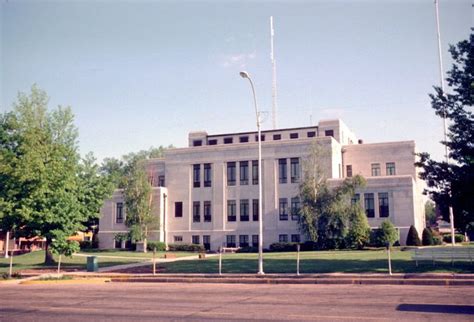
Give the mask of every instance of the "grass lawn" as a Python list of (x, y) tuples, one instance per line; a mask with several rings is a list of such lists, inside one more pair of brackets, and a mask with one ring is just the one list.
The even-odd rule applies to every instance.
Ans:
[[(86, 252), (82, 251), (79, 253), (89, 256), (99, 256), (98, 261), (99, 267), (105, 267), (143, 261), (143, 258), (152, 258), (152, 252), (148, 253), (141, 253), (128, 251), (106, 250), (99, 251), (95, 250)], [(58, 265), (48, 266), (44, 265), (44, 251), (37, 251), (13, 257), (13, 272), (17, 272), (22, 270), (39, 269), (45, 269), (56, 268)], [(62, 256), (61, 269), (81, 269), (85, 270), (86, 266), (87, 258), (85, 257), (74, 256), (70, 258)], [(9, 263), (10, 259), (6, 259), (2, 257), (0, 260), (0, 274), (9, 271)], [(178, 257), (196, 255), (195, 253), (181, 252), (172, 252)], [(164, 252), (157, 252), (156, 258), (163, 257)], [(101, 258), (100, 256), (106, 256), (127, 257), (125, 258), (109, 258), (105, 257)], [(54, 257), (57, 262), (57, 256), (54, 256)]]
[[(334, 272), (355, 273), (388, 273), (387, 254), (385, 250), (369, 250), (359, 251), (345, 250), (343, 251), (316, 251), (300, 253), (300, 273), (330, 273)], [(437, 262), (434, 267), (430, 261), (420, 262), (418, 268), (411, 258), (411, 251), (393, 250), (392, 255), (392, 272), (397, 273), (447, 272), (460, 273), (474, 273), (474, 266), (468, 261), (455, 261), (454, 266), (449, 262)], [(218, 257), (213, 257), (204, 260), (186, 261), (159, 264), (165, 273), (218, 273)], [(258, 254), (224, 254), (222, 273), (256, 273), (258, 269)], [(264, 253), (264, 272), (269, 273), (296, 273), (296, 251), (286, 253)]]

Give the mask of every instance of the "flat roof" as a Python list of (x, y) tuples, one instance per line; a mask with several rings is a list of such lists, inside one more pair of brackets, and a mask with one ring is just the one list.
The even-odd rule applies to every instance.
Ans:
[[(291, 131), (308, 129), (318, 129), (318, 126), (314, 125), (314, 126), (301, 127), (289, 128), (276, 129), (268, 130), (262, 130), (261, 132), (262, 134), (274, 132), (285, 131)], [(231, 133), (217, 134), (207, 135), (208, 138), (215, 137), (231, 136), (238, 135), (242, 135), (257, 134), (257, 131), (253, 131), (249, 132), (241, 132)]]

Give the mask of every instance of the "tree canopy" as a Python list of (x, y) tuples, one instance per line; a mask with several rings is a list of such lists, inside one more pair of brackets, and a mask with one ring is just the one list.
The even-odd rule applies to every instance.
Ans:
[[(107, 183), (107, 178), (99, 176), (97, 167), (92, 166), (92, 155), (81, 161), (78, 149), (78, 131), (74, 124), (74, 116), (70, 107), (60, 107), (48, 110), (48, 98), (45, 92), (33, 85), (30, 94), (20, 93), (12, 111), (0, 116), (0, 187), (0, 227), (4, 230), (12, 231), (16, 237), (27, 237), (40, 236), (46, 238), (47, 249), (53, 240), (62, 240), (86, 228), (83, 224), (98, 216), (101, 203), (111, 192), (111, 185)], [(45, 261), (52, 261), (51, 254), (47, 251)]]
[(464, 40), (449, 49), (454, 63), (446, 78), (449, 90), (445, 92), (439, 87), (435, 86), (434, 93), (430, 95), (432, 108), (439, 117), (446, 117), (449, 122), (448, 135), (447, 141), (441, 143), (449, 148), (449, 157), (453, 160), (449, 164), (445, 161), (434, 161), (428, 153), (419, 153), (420, 159), (417, 165), (423, 169), (419, 176), (426, 181), (428, 187), (426, 191), (436, 203), (441, 212), (444, 220), (449, 221), (448, 207), (452, 206), (454, 214), (454, 225), (461, 232), (474, 232), (474, 120), (472, 111), (474, 100), (474, 34), (471, 34), (468, 40)]

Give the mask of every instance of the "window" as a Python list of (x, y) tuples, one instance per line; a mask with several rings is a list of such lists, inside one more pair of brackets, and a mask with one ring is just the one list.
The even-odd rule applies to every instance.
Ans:
[(239, 162), (240, 168), (240, 185), (248, 185), (249, 175), (249, 162), (247, 161), (241, 161)]
[(164, 187), (165, 185), (165, 177), (164, 175), (160, 175), (158, 178), (158, 186), (160, 187)]
[(234, 235), (227, 235), (226, 237), (226, 241), (227, 247), (236, 247), (236, 236)]
[(259, 176), (258, 169), (258, 160), (253, 160), (252, 163), (252, 184), (257, 185), (258, 183)]
[(200, 243), (200, 236), (198, 235), (193, 235), (192, 238), (192, 244), (196, 244), (199, 245)]
[(236, 201), (234, 200), (228, 200), (227, 203), (227, 217), (229, 222), (235, 222), (236, 220)]
[(228, 162), (227, 165), (227, 185), (230, 186), (234, 186), (236, 183), (236, 162)]
[(208, 141), (208, 145), (217, 145), (217, 139), (211, 139), (209, 140)]
[(360, 194), (354, 194), (354, 195), (351, 199), (351, 205), (353, 206), (360, 203)]
[(211, 201), (204, 201), (203, 212), (204, 218), (204, 222), (211, 222), (212, 220), (211, 203)]
[(204, 187), (211, 187), (212, 179), (212, 166), (210, 163), (206, 163), (205, 165), (204, 163)]
[(282, 220), (288, 220), (288, 202), (287, 198), (280, 198), (279, 201), (279, 219)]
[(249, 236), (247, 235), (239, 235), (239, 247), (248, 247), (249, 245)]
[(174, 242), (182, 242), (183, 241), (183, 237), (182, 236), (178, 236), (177, 235), (173, 236), (174, 238)]
[(123, 223), (124, 219), (123, 212), (123, 204), (122, 202), (118, 202), (117, 204), (116, 202), (116, 223)]
[(296, 243), (300, 243), (300, 235), (298, 234), (292, 234), (291, 237), (291, 242)]
[(229, 138), (224, 138), (224, 144), (232, 144), (233, 142), (233, 138), (231, 137)]
[(183, 215), (183, 203), (181, 202), (175, 202), (175, 217), (182, 217)]
[(273, 136), (273, 140), (281, 140), (281, 134), (274, 134)]
[(280, 159), (278, 160), (279, 166), (279, 183), (287, 183), (287, 160), (285, 159)]
[(388, 162), (390, 163), (386, 163), (386, 175), (388, 176), (392, 175), (396, 175), (395, 164), (394, 162)]
[(352, 169), (352, 165), (346, 165), (346, 175), (347, 177), (351, 177), (353, 176)]
[(193, 222), (200, 222), (200, 202), (198, 201), (194, 202), (193, 203)]
[(200, 187), (200, 164), (194, 164), (193, 167), (193, 187), (195, 188)]
[(325, 136), (329, 136), (334, 137), (334, 131), (332, 130), (326, 130), (325, 132)]
[(202, 146), (202, 140), (195, 140), (193, 141), (193, 145), (194, 147), (201, 146)]
[(374, 209), (374, 194), (372, 193), (365, 193), (364, 196), (365, 209), (367, 217), (372, 218), (375, 216)]
[(259, 235), (252, 235), (252, 247), (258, 247), (259, 245)]
[(287, 243), (288, 241), (288, 235), (284, 234), (280, 234), (279, 237), (279, 242), (282, 243)]
[[(261, 134), (261, 140), (262, 142), (265, 141), (265, 135)], [(255, 141), (258, 142), (258, 135), (255, 135)]]
[(249, 221), (249, 200), (247, 199), (243, 199), (245, 200), (240, 200), (240, 221)]
[(120, 240), (114, 240), (114, 248), (119, 249), (123, 248), (122, 247), (122, 241)]
[(203, 235), (203, 245), (206, 250), (210, 250), (210, 248), (211, 240), (210, 235)]
[(299, 135), (297, 134), (299, 133), (290, 133), (290, 139), (297, 139)]
[(372, 176), (379, 176), (381, 175), (380, 164), (378, 163), (375, 163), (371, 164), (371, 170)]
[(259, 219), (259, 200), (257, 199), (253, 199), (252, 202), (252, 215), (253, 221), (258, 221)]
[(291, 158), (290, 161), (290, 167), (291, 183), (295, 183), (299, 182), (300, 178), (300, 167), (299, 158)]
[(241, 143), (245, 143), (249, 142), (249, 137), (247, 136), (243, 136), (239, 137), (239, 142)]
[(291, 198), (291, 219), (295, 221), (299, 219), (300, 205), (300, 201), (299, 197), (293, 197), (295, 198)]
[(308, 133), (307, 131), (307, 136), (308, 138), (315, 137), (316, 136), (316, 132), (314, 131), (309, 131)]
[(379, 216), (382, 217), (389, 217), (389, 204), (388, 193), (380, 193), (378, 194), (379, 208)]

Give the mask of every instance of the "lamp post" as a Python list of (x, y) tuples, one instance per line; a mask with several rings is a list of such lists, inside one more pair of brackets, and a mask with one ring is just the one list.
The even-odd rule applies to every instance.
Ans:
[(262, 178), (262, 157), (261, 138), (261, 134), (260, 123), (261, 125), (260, 114), (258, 108), (255, 89), (251, 78), (249, 74), (245, 71), (241, 71), (240, 76), (249, 80), (251, 87), (253, 95), (256, 116), (258, 144), (258, 171), (259, 193), (259, 228), (258, 253), (259, 251), (258, 260), (258, 275), (264, 275), (263, 266), (263, 217)]

